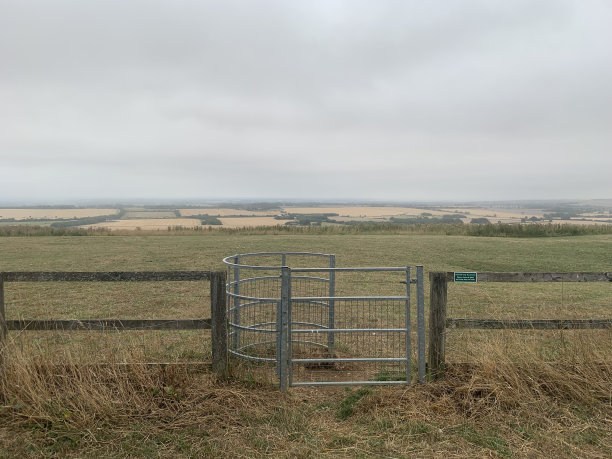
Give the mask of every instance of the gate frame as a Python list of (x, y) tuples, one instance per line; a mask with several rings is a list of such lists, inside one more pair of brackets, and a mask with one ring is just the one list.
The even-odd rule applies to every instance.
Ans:
[[(229, 318), (228, 330), (233, 349), (228, 349), (229, 354), (248, 360), (275, 363), (281, 392), (292, 386), (373, 385), (413, 384), (412, 359), (411, 285), (416, 284), (417, 330), (417, 382), (424, 383), (426, 379), (425, 338), (424, 287), (423, 265), (416, 265), (416, 278), (411, 278), (411, 267), (361, 267), (337, 268), (335, 255), (309, 252), (261, 252), (255, 253), (238, 254), (226, 257), (223, 261), (228, 267), (229, 280), (226, 290), (228, 296)], [(405, 333), (405, 357), (370, 357), (311, 359), (295, 359), (292, 354), (293, 346), (296, 341), (293, 334), (327, 333), (327, 350), (333, 353), (336, 333), (377, 332), (381, 331)], [(405, 361), (406, 367), (405, 379), (397, 381), (303, 381), (297, 382), (293, 380), (293, 365), (297, 363), (350, 362)], [(368, 328), (358, 329), (354, 328), (340, 329), (335, 328), (335, 302), (341, 300), (384, 300), (405, 302), (405, 324), (403, 328)], [(406, 293), (402, 296), (353, 296), (339, 297), (335, 295), (337, 272), (405, 272), (405, 277)], [(241, 293), (240, 285), (244, 282), (258, 279), (241, 276), (241, 269), (277, 271), (282, 284), (278, 296), (266, 297), (248, 297)], [(292, 308), (293, 303), (315, 301), (326, 304), (328, 308), (328, 324), (320, 328), (306, 329), (293, 329)], [(240, 329), (249, 329), (266, 333), (274, 333), (276, 346), (275, 359), (243, 355), (239, 346)], [(254, 301), (265, 303), (276, 303), (276, 315), (274, 329), (256, 329), (240, 323), (240, 310)], [(309, 279), (309, 273), (328, 273), (329, 292), (328, 296), (292, 297), (292, 280), (299, 278)], [(329, 266), (318, 268), (292, 268), (287, 265), (287, 256), (312, 256), (329, 258)], [(257, 256), (281, 256), (281, 266), (269, 266), (244, 264), (245, 258)], [(306, 276), (293, 276), (294, 273), (302, 273)], [(241, 299), (251, 302), (242, 304)]]
[[(288, 316), (287, 325), (288, 331), (285, 335), (282, 330), (277, 330), (286, 341), (288, 350), (285, 355), (281, 353), (280, 359), (287, 359), (288, 372), (279, 374), (281, 390), (286, 390), (286, 387), (303, 386), (398, 385), (412, 385), (411, 307), (411, 284), (417, 284), (417, 362), (418, 374), (417, 379), (420, 384), (425, 383), (426, 377), (425, 336), (425, 327), (423, 269), (423, 265), (416, 265), (416, 278), (410, 278), (410, 266), (400, 267), (366, 267), (344, 268), (294, 268), (282, 267), (289, 272), (283, 275), (283, 292), (287, 291), (284, 282), (288, 282), (289, 300), (281, 302), (281, 308), (286, 307)], [(364, 329), (337, 329), (333, 328), (306, 330), (292, 330), (291, 307), (293, 301), (300, 302), (309, 300), (321, 301), (354, 300), (384, 300), (405, 301), (405, 327), (401, 329), (382, 329), (378, 328)], [(406, 343), (406, 357), (394, 358), (369, 358), (365, 357), (343, 358), (293, 359), (291, 351), (294, 342), (293, 333), (325, 333), (332, 336), (339, 331), (343, 333), (366, 332), (376, 332), (381, 331), (404, 332)], [(402, 296), (365, 296), (343, 297), (332, 296), (326, 297), (300, 297), (292, 298), (290, 288), (291, 276), (293, 272), (299, 273), (328, 272), (335, 274), (337, 272), (405, 272), (406, 295)], [(401, 361), (406, 360), (406, 380), (394, 381), (346, 381), (336, 382), (328, 381), (306, 382), (294, 382), (291, 369), (294, 363), (306, 363), (360, 362)]]

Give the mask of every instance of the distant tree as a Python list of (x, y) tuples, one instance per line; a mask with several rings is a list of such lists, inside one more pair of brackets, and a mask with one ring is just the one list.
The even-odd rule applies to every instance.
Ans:
[(222, 225), (222, 222), (216, 217), (214, 216), (210, 216), (206, 214), (204, 215), (200, 215), (201, 223), (203, 225)]

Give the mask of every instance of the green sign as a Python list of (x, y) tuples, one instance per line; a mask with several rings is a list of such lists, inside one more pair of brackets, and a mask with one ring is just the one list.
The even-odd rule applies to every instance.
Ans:
[(472, 283), (476, 283), (477, 281), (477, 273), (475, 272), (454, 272), (454, 282)]

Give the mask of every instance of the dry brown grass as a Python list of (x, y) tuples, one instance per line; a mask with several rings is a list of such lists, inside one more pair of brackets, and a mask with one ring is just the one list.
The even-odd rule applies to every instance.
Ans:
[(180, 365), (152, 366), (136, 363), (143, 357), (136, 352), (117, 356), (113, 364), (83, 363), (78, 354), (64, 353), (61, 364), (52, 364), (17, 347), (9, 348), (0, 380), (0, 455), (21, 456), (25, 454), (70, 456), (251, 457), (373, 456), (384, 457), (608, 457), (612, 453), (611, 398), (612, 362), (586, 343), (579, 354), (568, 354), (564, 361), (548, 362), (529, 352), (510, 357), (496, 345), (489, 346), (478, 363), (450, 366), (444, 379), (421, 386), (384, 388), (340, 389), (297, 388), (284, 395), (270, 385), (258, 385), (245, 380), (218, 381), (208, 371)]

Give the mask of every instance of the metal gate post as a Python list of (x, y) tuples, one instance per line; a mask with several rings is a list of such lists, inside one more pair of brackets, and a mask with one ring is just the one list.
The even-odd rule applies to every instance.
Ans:
[[(236, 325), (240, 325), (240, 301), (239, 297), (240, 291), (240, 268), (237, 266), (235, 266), (233, 270), (233, 277), (234, 285), (233, 292), (235, 296), (234, 299), (234, 304), (233, 323)], [(239, 339), (240, 330), (238, 327), (234, 327), (233, 334), (233, 349), (238, 350), (240, 340)], [(238, 265), (240, 262), (240, 257), (236, 256), (234, 259), (235, 264)]]
[(411, 310), (410, 312), (411, 307), (410, 303), (411, 301), (410, 297), (411, 291), (411, 284), (410, 267), (406, 265), (406, 291), (405, 314), (405, 318), (406, 336), (405, 340), (406, 352), (406, 382), (409, 386), (412, 382), (411, 365)]
[[(333, 298), (335, 295), (335, 273), (334, 268), (336, 267), (335, 262), (335, 256), (333, 253), (330, 257), (329, 287), (329, 302), (328, 329), (335, 329), (335, 301)], [(335, 337), (333, 331), (328, 334), (328, 352), (330, 357), (334, 356)]]
[(418, 351), (418, 377), (419, 383), (424, 384), (426, 377), (425, 334), (424, 293), (424, 286), (423, 265), (416, 265), (417, 281), (417, 329)]
[(283, 266), (281, 277), (282, 282), (281, 287), (281, 294), (280, 307), (281, 311), (280, 332), (280, 352), (278, 356), (279, 362), (279, 372), (280, 388), (282, 392), (287, 390), (288, 369), (290, 346), (290, 329), (289, 331), (291, 292), (291, 271), (289, 267)]
[[(280, 378), (281, 372), (281, 353), (282, 331), (282, 315), (283, 317), (282, 308), (282, 301), (277, 301), (276, 318), (276, 373)], [(281, 259), (281, 268), (287, 266), (286, 259), (286, 254), (282, 252)], [(282, 285), (283, 279), (281, 270), (281, 298), (282, 296)]]

